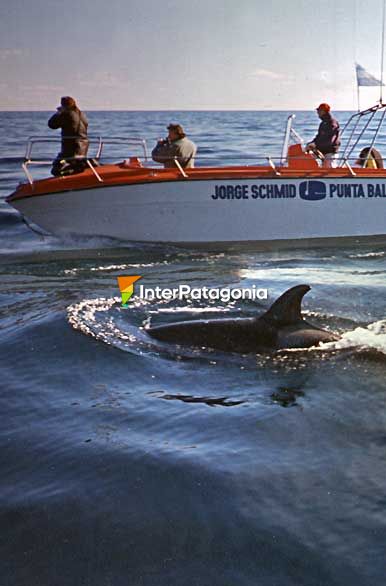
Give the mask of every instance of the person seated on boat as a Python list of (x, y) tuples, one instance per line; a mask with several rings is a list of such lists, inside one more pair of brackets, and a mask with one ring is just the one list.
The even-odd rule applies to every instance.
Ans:
[(177, 124), (171, 124), (167, 127), (168, 133), (168, 137), (165, 139), (160, 139), (152, 152), (152, 159), (155, 161), (163, 164), (165, 168), (172, 168), (176, 167), (176, 159), (183, 168), (194, 168), (194, 159), (196, 154), (197, 148), (195, 144), (187, 138), (181, 125)]
[(69, 96), (61, 97), (61, 106), (57, 108), (57, 112), (51, 116), (48, 122), (49, 128), (54, 129), (61, 128), (62, 141), (61, 142), (61, 150), (58, 154), (53, 164), (51, 172), (54, 176), (62, 174), (60, 170), (63, 165), (71, 166), (71, 159), (83, 157), (87, 156), (89, 142), (87, 136), (88, 121), (86, 116), (78, 107), (74, 98)]
[(336, 155), (339, 149), (340, 143), (340, 129), (339, 124), (336, 119), (332, 116), (330, 111), (331, 109), (327, 103), (321, 103), (316, 110), (318, 115), (321, 120), (317, 134), (313, 140), (306, 145), (306, 152), (315, 151), (313, 152), (320, 153), (323, 157), (322, 167), (335, 167)]
[(356, 162), (356, 166), (357, 165), (363, 168), (372, 169), (382, 169), (384, 168), (382, 156), (378, 150), (374, 147), (370, 148), (371, 147), (366, 147), (362, 149)]

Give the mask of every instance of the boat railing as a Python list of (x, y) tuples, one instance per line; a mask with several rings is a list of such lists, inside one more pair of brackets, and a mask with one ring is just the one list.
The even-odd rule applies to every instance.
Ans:
[[(135, 137), (124, 137), (116, 136), (105, 138), (98, 136), (88, 136), (87, 139), (89, 145), (95, 149), (95, 153), (86, 157), (82, 156), (77, 156), (65, 159), (69, 161), (83, 159), (91, 170), (99, 181), (103, 182), (93, 164), (93, 161), (99, 161), (102, 155), (105, 145), (114, 146), (136, 147), (140, 149), (143, 157), (146, 161), (148, 158), (147, 142), (143, 139)], [(74, 136), (57, 137), (37, 136), (30, 136), (27, 143), (24, 161), (23, 160), (22, 167), (29, 183), (33, 185), (34, 180), (29, 169), (30, 166), (43, 166), (52, 165), (54, 159), (38, 158), (34, 158), (33, 152), (37, 145), (54, 144), (61, 144), (62, 140), (67, 140), (76, 139), (80, 142), (83, 140), (78, 137)]]
[[(354, 151), (358, 148), (360, 144), (364, 145), (364, 141), (368, 150), (364, 164), (366, 165), (367, 161), (371, 155), (371, 150), (374, 146), (384, 123), (386, 114), (386, 104), (379, 103), (374, 106), (365, 110), (354, 113), (348, 120), (341, 131), (341, 144), (342, 160), (353, 158)], [(372, 138), (365, 141), (365, 133)]]
[(295, 141), (303, 145), (305, 141), (297, 132), (293, 127), (293, 123), (296, 117), (295, 113), (287, 117), (287, 122), (285, 130), (282, 151), (281, 160), (281, 164), (284, 165), (288, 162), (288, 150), (291, 138), (295, 139)]
[[(283, 163), (282, 157), (270, 157), (272, 156), (257, 157), (253, 155), (241, 156), (236, 158), (243, 161), (242, 166), (253, 170), (259, 167), (264, 167), (269, 166), (276, 176), (280, 176), (284, 170), (290, 169), (296, 171), (307, 173), (307, 171), (317, 171), (318, 168), (321, 171), (326, 171), (331, 168), (346, 168), (354, 178), (357, 174), (355, 170), (362, 167), (357, 167), (358, 161), (358, 157), (337, 157), (331, 162), (331, 166), (323, 166), (324, 159), (323, 155), (310, 154), (304, 153), (303, 156), (296, 155), (295, 160), (291, 165), (288, 160)], [(208, 168), (213, 166), (207, 163), (213, 163), (213, 157), (201, 156), (197, 156), (193, 159), (200, 164), (195, 168)], [(190, 168), (183, 168), (178, 159), (178, 157), (174, 157), (174, 162), (182, 177), (189, 178)], [(227, 166), (226, 162), (232, 160), (235, 161), (236, 157), (225, 156), (221, 157), (222, 167), (230, 170), (234, 168), (238, 170), (240, 164)], [(316, 162), (315, 167), (309, 168), (310, 156)], [(214, 167), (219, 168), (219, 164)]]
[[(198, 152), (193, 161), (200, 167), (222, 167), (227, 168), (243, 166), (253, 168), (268, 165), (276, 176), (280, 176), (283, 170), (290, 167), (294, 170), (306, 172), (311, 169), (309, 165), (310, 155), (303, 152), (304, 141), (291, 126), (296, 115), (292, 115), (288, 118), (281, 156), (276, 157), (268, 156), (257, 156), (253, 154), (247, 155), (240, 153), (229, 155), (202, 154)], [(99, 136), (89, 136), (88, 140), (95, 153), (88, 157), (78, 156), (66, 159), (66, 161), (83, 161), (95, 176), (98, 182), (103, 183), (103, 179), (98, 171), (98, 163), (101, 157), (104, 145), (139, 147), (141, 152), (129, 151), (132, 156), (123, 161), (127, 168), (146, 166), (157, 172), (158, 166), (154, 164), (147, 150), (146, 141), (140, 138), (124, 137), (111, 137), (104, 139)], [(29, 138), (24, 161), (22, 167), (29, 183), (33, 186), (34, 182), (30, 169), (31, 166), (49, 166), (53, 165), (53, 159), (34, 157), (34, 149), (38, 145), (49, 143), (60, 143), (62, 139), (56, 137), (34, 136)], [(352, 176), (356, 176), (355, 165), (357, 157), (346, 155), (335, 157), (334, 167), (346, 168)], [(291, 138), (295, 138), (302, 146), (301, 152), (292, 159), (289, 155), (289, 146)], [(178, 157), (174, 157), (174, 163), (182, 177), (186, 180), (190, 175), (190, 169), (182, 166)], [(313, 155), (316, 162), (315, 168), (326, 169), (323, 165), (323, 156)], [(113, 153), (113, 157), (119, 156)], [(304, 165), (305, 160), (308, 164)]]

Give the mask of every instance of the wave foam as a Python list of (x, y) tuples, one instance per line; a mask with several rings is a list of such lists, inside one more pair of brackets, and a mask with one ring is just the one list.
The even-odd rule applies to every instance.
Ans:
[(375, 271), (371, 274), (366, 270), (359, 271), (349, 267), (327, 267), (284, 267), (245, 269), (240, 270), (240, 277), (246, 279), (255, 280), (261, 283), (268, 283), (277, 281), (291, 283), (307, 282), (316, 285), (324, 285), (329, 282), (338, 285), (380, 286), (384, 286), (385, 278), (384, 271)]
[(380, 258), (384, 257), (386, 253), (383, 251), (379, 251), (381, 252), (373, 252), (365, 253), (351, 254), (350, 253), (349, 258), (356, 259), (378, 258)]
[(355, 347), (360, 348), (369, 348), (386, 354), (386, 320), (380, 320), (366, 327), (359, 327), (342, 335), (340, 340), (320, 345), (320, 349), (330, 349), (335, 350), (346, 349)]

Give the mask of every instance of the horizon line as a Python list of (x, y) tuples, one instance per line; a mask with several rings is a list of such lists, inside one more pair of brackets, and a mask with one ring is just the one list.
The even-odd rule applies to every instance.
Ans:
[[(101, 108), (95, 109), (83, 108), (82, 111), (93, 112), (136, 112), (140, 113), (147, 112), (262, 112), (266, 111), (269, 112), (314, 112), (315, 108), (310, 109), (290, 108), (283, 108), (279, 109), (273, 108), (214, 108), (213, 109), (201, 108), (189, 109), (185, 108), (181, 109), (177, 108), (173, 109), (172, 108), (164, 109), (107, 109)], [(37, 108), (29, 109), (25, 108), (21, 109), (4, 109), (0, 108), (0, 113), (7, 112), (15, 113), (24, 112), (40, 112), (49, 113), (55, 110), (53, 108), (47, 109), (35, 109)], [(359, 111), (356, 109), (332, 109), (333, 112), (354, 112)]]

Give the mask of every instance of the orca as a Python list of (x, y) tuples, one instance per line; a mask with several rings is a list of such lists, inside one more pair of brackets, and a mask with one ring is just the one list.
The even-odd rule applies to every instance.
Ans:
[(302, 318), (301, 311), (301, 303), (304, 295), (312, 288), (308, 285), (298, 285), (289, 289), (279, 297), (265, 313), (259, 317), (185, 321), (146, 328), (147, 332), (151, 337), (161, 341), (184, 346), (202, 347), (241, 353), (257, 352), (267, 350), (274, 350), (313, 347), (322, 342), (330, 342), (339, 339), (337, 335), (312, 325)]

